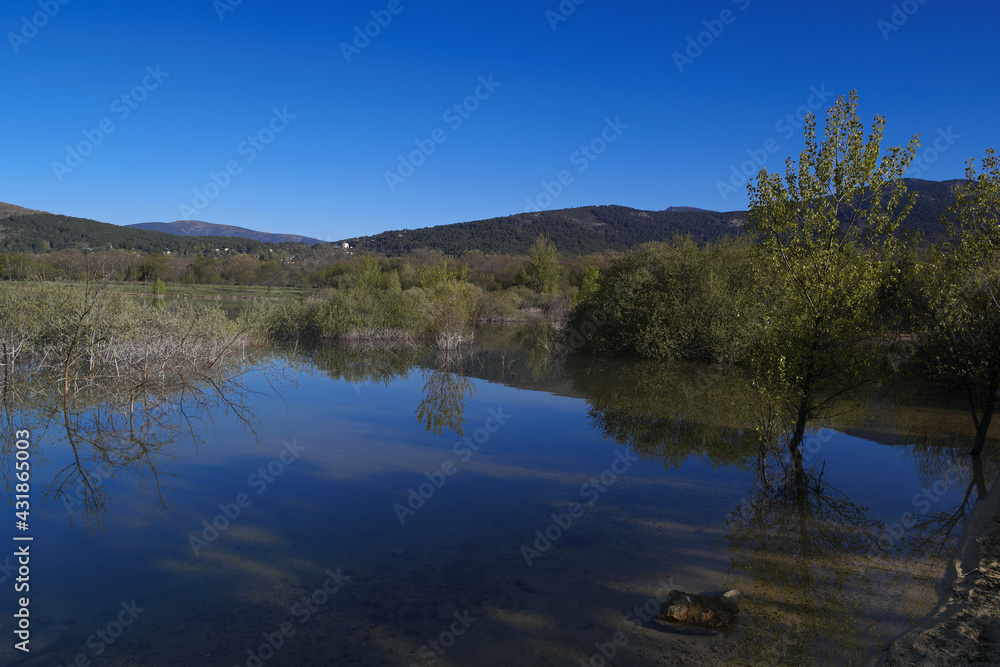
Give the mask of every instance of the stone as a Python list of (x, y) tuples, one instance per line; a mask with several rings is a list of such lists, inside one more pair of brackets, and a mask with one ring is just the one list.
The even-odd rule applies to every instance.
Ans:
[(659, 620), (689, 624), (711, 629), (718, 629), (727, 627), (734, 623), (739, 612), (737, 603), (738, 591), (732, 590), (721, 596), (711, 596), (690, 594), (677, 590), (671, 590), (656, 616)]

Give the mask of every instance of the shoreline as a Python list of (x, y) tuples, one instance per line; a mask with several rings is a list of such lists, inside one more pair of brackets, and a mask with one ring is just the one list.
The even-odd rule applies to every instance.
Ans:
[(898, 637), (865, 663), (866, 667), (907, 667), (914, 665), (1000, 664), (1000, 493), (997, 478), (984, 498), (972, 511), (945, 573), (938, 605), (922, 622)]

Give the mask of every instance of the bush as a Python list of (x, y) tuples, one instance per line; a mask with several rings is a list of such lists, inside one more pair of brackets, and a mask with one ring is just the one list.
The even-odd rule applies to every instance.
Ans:
[(613, 261), (595, 283), (590, 284), (578, 294), (579, 304), (571, 311), (565, 333), (574, 337), (577, 349), (603, 354), (639, 356), (658, 359), (714, 362), (738, 359), (746, 348), (754, 297), (748, 276), (750, 249), (748, 242), (727, 239), (700, 249), (689, 237), (679, 237), (668, 243), (646, 245)]

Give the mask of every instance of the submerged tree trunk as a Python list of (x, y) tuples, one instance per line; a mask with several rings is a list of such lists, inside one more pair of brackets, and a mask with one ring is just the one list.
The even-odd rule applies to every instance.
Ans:
[(991, 421), (997, 400), (997, 394), (1000, 389), (1000, 374), (994, 374), (982, 406), (982, 414), (977, 420), (974, 407), (973, 408), (973, 418), (975, 422), (976, 430), (976, 434), (972, 449), (970, 453), (974, 457), (980, 455), (984, 448)]
[(810, 412), (811, 394), (807, 389), (803, 394), (797, 410), (795, 429), (788, 443), (789, 454), (794, 473), (794, 485), (797, 497), (805, 497), (807, 491), (802, 446)]

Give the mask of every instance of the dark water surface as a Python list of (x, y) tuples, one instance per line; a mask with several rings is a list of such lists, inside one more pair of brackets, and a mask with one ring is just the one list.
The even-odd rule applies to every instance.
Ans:
[[(6, 613), (0, 663), (13, 665), (502, 665), (849, 664), (859, 662), (932, 609), (949, 551), (979, 493), (965, 451), (972, 420), (945, 399), (875, 396), (814, 429), (808, 451), (816, 472), (806, 498), (788, 498), (762, 483), (769, 467), (760, 463), (747, 389), (720, 369), (586, 360), (553, 361), (524, 335), (525, 346), (487, 338), (459, 358), (405, 348), (387, 352), (342, 347), (278, 354), (259, 360), (219, 401), (192, 404), (182, 395), (164, 398), (157, 406), (158, 439), (95, 438), (97, 419), (83, 411), (77, 427), (16, 410), (7, 414), (11, 426), (34, 429), (30, 656), (13, 650), (12, 618)], [(648, 618), (671, 587), (698, 594), (741, 590), (740, 625), (727, 634), (662, 625)], [(14, 609), (13, 574), (4, 571), (4, 609)], [(5, 503), (3, 535), (14, 533), (13, 505)]]

